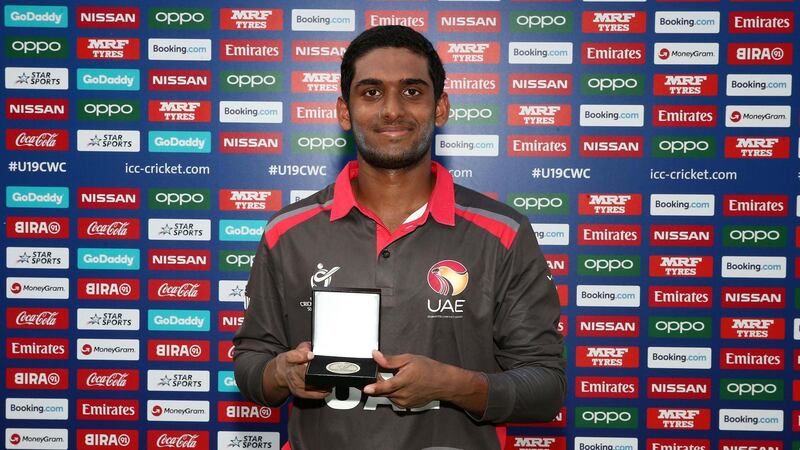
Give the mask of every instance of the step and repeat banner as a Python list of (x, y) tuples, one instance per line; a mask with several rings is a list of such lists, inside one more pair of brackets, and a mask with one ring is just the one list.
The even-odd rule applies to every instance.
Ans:
[(243, 318), (245, 281), (263, 227), (272, 212), (329, 184), (354, 151), (352, 136), (340, 133), (333, 108), (339, 89), (339, 61), (348, 42), (364, 28), (399, 23), (424, 32), (436, 45), (449, 71), (446, 86), (453, 105), (450, 120), (435, 137), (434, 153), (460, 183), (499, 199), (528, 216), (547, 256), (560, 293), (568, 366), (568, 401), (555, 421), (543, 425), (509, 424), (506, 450), (800, 450), (800, 308), (798, 116), (796, 1), (282, 1), (90, 1), (30, 1), (4, 5), (3, 131), (5, 328), (3, 440), (5, 449), (278, 449), (286, 440), (287, 408), (262, 408), (242, 399), (233, 380), (231, 338)]

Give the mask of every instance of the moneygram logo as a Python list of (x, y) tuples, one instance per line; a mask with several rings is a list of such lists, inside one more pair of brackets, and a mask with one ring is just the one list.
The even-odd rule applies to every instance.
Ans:
[(139, 279), (87, 278), (78, 278), (78, 298), (82, 300), (139, 300), (140, 290)]
[(282, 140), (283, 136), (281, 133), (269, 132), (220, 132), (219, 137), (220, 151), (223, 153), (254, 153), (277, 154), (281, 153), (283, 147)]
[(686, 43), (676, 43), (654, 43), (653, 63), (656, 65), (717, 65), (719, 62), (719, 43), (704, 43), (700, 42)]
[(266, 9), (220, 8), (220, 29), (225, 30), (256, 31), (279, 31), (283, 29), (283, 9)]
[(634, 95), (639, 96), (644, 95), (644, 76), (639, 74), (587, 74), (581, 76), (581, 93), (584, 95)]
[(50, 38), (34, 37), (6, 37), (6, 47), (5, 52), (6, 56), (16, 58), (56, 58), (63, 59), (68, 57), (69, 49), (66, 38)]
[(567, 33), (573, 31), (573, 15), (571, 11), (564, 11), (562, 12), (512, 12), (510, 18), (510, 30), (513, 32), (536, 32), (559, 33)]
[(222, 241), (245, 241), (247, 242), (260, 240), (265, 228), (266, 222), (262, 220), (220, 220), (219, 225), (220, 233), (218, 238)]
[(578, 274), (586, 276), (640, 276), (640, 257), (637, 255), (578, 255)]
[(790, 126), (791, 106), (787, 105), (726, 105), (725, 110), (726, 121), (725, 127), (772, 127), (787, 128)]
[(657, 96), (716, 96), (718, 93), (718, 74), (655, 74), (653, 78), (653, 93)]
[(6, 297), (9, 299), (50, 299), (63, 300), (69, 298), (69, 283), (67, 278), (49, 278), (27, 277), (6, 277)]
[(231, 251), (220, 251), (219, 262), (220, 270), (225, 271), (229, 271), (250, 272), (254, 258), (254, 253), (251, 251), (242, 251), (235, 250)]
[(89, 69), (79, 68), (77, 71), (77, 89), (82, 90), (107, 90), (138, 91), (140, 88), (140, 74), (138, 69)]
[(77, 339), (77, 360), (102, 360), (139, 361), (139, 339)]
[(575, 427), (580, 428), (626, 429), (636, 428), (638, 425), (638, 408), (611, 407), (575, 407), (576, 422)]
[(724, 378), (720, 380), (720, 399), (725, 400), (774, 401), (784, 401), (784, 381), (777, 379), (728, 379)]
[(77, 24), (78, 28), (105, 28), (128, 29), (134, 29), (139, 28), (140, 13), (139, 8), (133, 7), (129, 8), (125, 7), (77, 7)]
[(164, 210), (210, 210), (210, 190), (206, 189), (148, 189), (148, 206), (151, 209)]
[(648, 337), (661, 338), (683, 338), (708, 339), (712, 337), (711, 319), (704, 317), (658, 317), (652, 316), (648, 318)]
[(724, 227), (723, 236), (723, 243), (725, 247), (754, 247), (781, 248), (787, 246), (787, 232), (786, 227), (780, 226), (733, 226), (729, 225)]
[(210, 312), (206, 310), (164, 310), (152, 309), (148, 311), (148, 330), (155, 331), (172, 331), (195, 332), (210, 331)]
[(507, 139), (507, 153), (509, 156), (532, 157), (568, 157), (571, 153), (571, 145), (570, 136), (566, 135), (529, 135), (509, 135)]
[(78, 118), (81, 120), (95, 120), (104, 121), (108, 120), (119, 121), (138, 121), (140, 117), (140, 112), (139, 101), (130, 101), (120, 100), (114, 101), (92, 100), (78, 100)]
[(149, 85), (149, 90), (158, 91), (210, 91), (211, 87), (211, 72), (207, 70), (157, 70), (153, 69), (148, 71)]
[(211, 29), (211, 10), (206, 8), (150, 8), (148, 19), (150, 29), (206, 30)]
[(640, 306), (640, 286), (610, 285), (578, 285), (576, 288), (576, 305), (584, 307), (625, 307), (634, 308)]
[(716, 153), (716, 141), (714, 137), (688, 137), (656, 136), (652, 142), (652, 153), (654, 157), (677, 158), (707, 158), (714, 157)]
[(582, 32), (587, 33), (623, 33), (627, 34), (636, 33), (644, 33), (646, 30), (646, 15), (645, 11), (584, 11), (582, 14)]
[(501, 31), (501, 19), (499, 11), (439, 11), (437, 14), (437, 31), (442, 32), (471, 32), (494, 33)]
[(4, 23), (6, 27), (45, 28), (68, 28), (68, 6), (41, 6), (19, 5), (6, 5), (4, 8)]
[(726, 136), (725, 141), (725, 158), (788, 158), (790, 149), (790, 139), (786, 136), (769, 137), (751, 136)]
[(567, 194), (533, 194), (535, 193), (525, 194), (521, 193), (517, 194), (512, 193), (507, 196), (507, 203), (523, 214), (530, 215), (564, 215), (569, 213), (569, 200)]
[(209, 280), (186, 280), (150, 279), (148, 282), (148, 299), (155, 301), (209, 301), (211, 288)]
[(728, 63), (731, 65), (791, 65), (793, 60), (793, 48), (792, 43), (730, 43), (728, 46)]

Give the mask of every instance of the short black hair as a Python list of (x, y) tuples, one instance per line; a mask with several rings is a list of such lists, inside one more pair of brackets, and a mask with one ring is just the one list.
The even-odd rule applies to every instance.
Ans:
[(350, 86), (353, 80), (356, 61), (365, 54), (377, 48), (404, 48), (427, 59), (429, 76), (433, 82), (435, 100), (439, 98), (444, 91), (444, 85), (446, 74), (440, 58), (434, 46), (425, 36), (409, 27), (394, 25), (372, 27), (358, 35), (349, 45), (344, 53), (340, 69), (341, 77), (340, 81), (342, 96), (345, 102), (349, 103), (350, 91)]

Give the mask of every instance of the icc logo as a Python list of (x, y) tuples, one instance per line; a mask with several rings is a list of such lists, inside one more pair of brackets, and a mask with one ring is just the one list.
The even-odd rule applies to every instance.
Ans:
[(317, 270), (311, 278), (310, 281), (311, 287), (314, 288), (318, 287), (321, 285), (324, 287), (329, 287), (331, 283), (333, 274), (337, 272), (341, 267), (335, 266), (330, 269), (325, 269), (322, 263), (317, 264)]
[(434, 264), (428, 271), (427, 280), (429, 285), (432, 290), (441, 295), (452, 296), (456, 296), (462, 293), (466, 289), (469, 279), (469, 275), (465, 266), (458, 262), (453, 260), (444, 260)]

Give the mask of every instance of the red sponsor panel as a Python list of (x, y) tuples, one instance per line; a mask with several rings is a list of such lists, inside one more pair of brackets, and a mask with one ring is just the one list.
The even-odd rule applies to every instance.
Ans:
[(642, 136), (581, 136), (580, 141), (580, 157), (611, 157), (618, 158), (643, 157), (643, 152), (644, 140)]
[(746, 440), (720, 439), (717, 450), (784, 450), (783, 442), (772, 440)]
[(77, 429), (77, 450), (111, 449), (118, 450), (135, 450), (139, 449), (139, 439), (138, 430), (132, 429), (116, 429), (112, 430), (104, 429)]
[(148, 430), (147, 435), (147, 450), (176, 449), (187, 449), (202, 450), (210, 448), (209, 431), (187, 430)]
[(557, 284), (556, 289), (559, 300), (560, 306), (569, 306), (569, 293), (568, 295), (569, 290), (567, 285), (561, 284)]
[(548, 267), (552, 275), (557, 276), (564, 276), (568, 275), (569, 271), (569, 258), (567, 254), (546, 254), (545, 257)]
[(719, 365), (720, 369), (743, 370), (783, 370), (785, 356), (784, 349), (767, 349), (745, 348), (721, 348)]
[(649, 276), (654, 277), (709, 277), (713, 276), (713, 256), (688, 255), (649, 255)]
[(800, 370), (800, 349), (795, 349), (793, 352), (793, 369), (796, 371)]
[(283, 143), (283, 137), (282, 133), (274, 132), (219, 132), (219, 147), (221, 153), (237, 153), (260, 154), (278, 154), (282, 153)]
[(623, 337), (627, 338), (638, 337), (640, 333), (640, 320), (638, 316), (576, 316), (576, 336), (583, 337)]
[(639, 392), (639, 381), (637, 377), (587, 376), (576, 376), (574, 392), (576, 397), (581, 398), (638, 398)]
[(794, 32), (794, 23), (795, 17), (793, 11), (735, 11), (728, 14), (728, 29), (729, 33), (759, 34), (763, 33), (770, 34), (789, 34)]
[(244, 317), (244, 311), (219, 311), (218, 318), (218, 330), (221, 332), (236, 332), (240, 327), (243, 321)]
[(792, 400), (795, 401), (800, 401), (800, 380), (793, 380), (792, 383)]
[(580, 215), (622, 215), (626, 216), (631, 215), (641, 215), (642, 207), (642, 199), (640, 194), (594, 193), (580, 193), (579, 198), (578, 211)]
[(793, 410), (792, 413), (792, 431), (795, 432), (800, 432), (800, 410)]
[(219, 198), (220, 210), (227, 211), (276, 211), (280, 209), (281, 205), (281, 191), (277, 190), (234, 189), (222, 189), (219, 193)]
[(28, 150), (37, 151), (67, 151), (69, 148), (69, 131), (64, 129), (20, 129), (8, 128), (6, 131), (6, 150), (20, 150), (24, 151)]
[(367, 10), (364, 12), (365, 20), (365, 29), (385, 25), (400, 25), (409, 27), (421, 33), (427, 32), (429, 24), (429, 13), (425, 10)]
[(220, 8), (220, 29), (225, 30), (250, 31), (279, 31), (283, 29), (283, 10), (274, 8), (273, 9), (259, 8)]
[(139, 28), (141, 15), (139, 8), (133, 7), (76, 7), (77, 28), (104, 28), (127, 29), (134, 29)]
[(139, 188), (91, 188), (79, 187), (77, 195), (78, 197), (78, 207), (84, 209), (138, 209), (140, 205), (141, 197)]
[(676, 246), (681, 247), (685, 246), (698, 247), (709, 247), (713, 246), (714, 240), (714, 227), (711, 225), (650, 225), (650, 246)]
[(559, 318), (559, 322), (557, 328), (557, 329), (565, 338), (568, 334), (568, 316), (562, 314)]
[(152, 91), (203, 91), (207, 92), (211, 90), (211, 70), (161, 70), (153, 69), (148, 71), (148, 88)]
[(305, 124), (338, 124), (336, 109), (336, 104), (329, 102), (291, 102), (291, 119), (292, 123)]
[(532, 73), (528, 74), (524, 73), (511, 73), (508, 77), (508, 93), (514, 95), (556, 95), (563, 96), (572, 94), (573, 79), (573, 75), (569, 73), (560, 73), (554, 74), (540, 73), (536, 74)]
[(728, 43), (728, 65), (791, 65), (793, 61), (793, 45), (790, 43)]
[(283, 40), (241, 40), (221, 39), (219, 43), (220, 56), (220, 60), (225, 61), (252, 62), (279, 62), (283, 60)]
[(44, 99), (22, 98), (7, 98), (5, 112), (6, 118), (10, 120), (67, 120), (69, 116), (69, 103), (67, 99)]
[(291, 42), (292, 48), (292, 61), (307, 62), (341, 62), (342, 57), (350, 41), (331, 41), (327, 40), (323, 41), (313, 40), (295, 40)]
[(148, 120), (151, 122), (210, 122), (211, 118), (211, 102), (203, 100), (150, 100), (148, 103)]
[(6, 368), (6, 389), (13, 389), (38, 390), (66, 390), (69, 386), (69, 382), (68, 369), (64, 368)]
[(135, 399), (76, 399), (77, 412), (76, 417), (79, 420), (135, 421), (139, 419), (139, 401)]
[(6, 219), (6, 234), (8, 238), (46, 238), (65, 239), (69, 237), (69, 219), (65, 217), (30, 217), (8, 216)]
[(99, 37), (77, 37), (77, 55), (78, 59), (106, 60), (136, 60), (140, 59), (140, 42), (138, 38), (121, 38)]
[(445, 81), (445, 91), (449, 94), (482, 94), (495, 95), (500, 93), (500, 77), (499, 73), (449, 73)]
[(148, 299), (154, 301), (210, 301), (211, 289), (210, 280), (200, 280), (194, 279), (190, 280), (160, 279), (150, 279), (148, 282)]
[(78, 278), (78, 299), (85, 300), (127, 300), (131, 301), (140, 299), (140, 283), (138, 279), (124, 278)]
[(341, 78), (339, 72), (307, 71), (293, 71), (291, 74), (291, 92), (296, 93), (317, 93), (338, 94), (340, 91), (340, 82)]
[(190, 249), (149, 249), (148, 254), (149, 270), (169, 270), (192, 271), (206, 271), (210, 270), (210, 266), (211, 254), (210, 250)]
[(786, 289), (781, 287), (723, 287), (721, 290), (721, 304), (723, 308), (746, 308), (769, 309), (783, 309), (786, 304)]
[(508, 435), (506, 437), (504, 449), (509, 450), (567, 450), (566, 436), (530, 436)]
[(567, 157), (571, 155), (571, 139), (569, 135), (509, 135), (507, 138), (507, 153), (509, 156), (532, 157)]
[(508, 124), (516, 126), (571, 126), (571, 104), (509, 104), (507, 109), (508, 115)]
[(724, 143), (724, 152), (726, 158), (766, 159), (775, 158), (779, 158), (784, 159), (789, 157), (790, 149), (790, 138), (787, 136), (726, 136)]
[(716, 127), (718, 115), (716, 105), (654, 105), (652, 119), (654, 127)]
[(154, 339), (148, 341), (148, 360), (153, 361), (171, 361), (194, 362), (206, 362), (210, 361), (210, 343), (206, 340), (172, 340)]
[(718, 74), (654, 74), (653, 81), (653, 94), (656, 96), (718, 96)]
[(562, 407), (560, 411), (552, 421), (541, 423), (508, 423), (505, 425), (512, 427), (520, 426), (523, 427), (548, 428), (565, 428), (567, 425), (567, 415), (566, 408)]
[(757, 216), (784, 217), (788, 216), (789, 207), (788, 200), (788, 196), (784, 195), (723, 195), (723, 216)]
[(644, 43), (623, 43), (601, 42), (590, 42), (581, 44), (581, 55), (583, 64), (608, 64), (612, 65), (621, 64), (634, 65), (645, 64), (645, 58), (646, 52)]
[(708, 408), (647, 408), (647, 417), (646, 421), (648, 429), (689, 430), (710, 430), (711, 410)]
[(92, 369), (80, 368), (77, 370), (76, 385), (79, 390), (106, 391), (137, 391), (139, 388), (139, 371), (135, 369)]
[(605, 34), (614, 33), (622, 33), (626, 34), (637, 33), (644, 33), (646, 30), (646, 11), (584, 11), (582, 14), (582, 33), (601, 33)]
[(707, 286), (650, 286), (648, 290), (648, 306), (655, 308), (665, 307), (672, 308), (711, 308), (713, 300), (712, 288)]
[(648, 438), (646, 441), (646, 450), (684, 449), (689, 450), (711, 450), (711, 444), (709, 439), (691, 439), (669, 438)]
[(705, 399), (707, 400), (711, 398), (711, 378), (686, 378), (664, 377), (647, 377), (648, 386), (647, 397), (654, 399)]
[(437, 12), (437, 32), (468, 32), (497, 33), (501, 31), (501, 16), (499, 11), (465, 11), (441, 11)]
[(234, 347), (232, 342), (228, 341), (218, 341), (218, 361), (223, 362), (233, 362), (233, 357)]
[(78, 238), (84, 239), (123, 240), (136, 240), (140, 239), (140, 220), (135, 218), (78, 218)]
[(726, 339), (767, 340), (783, 340), (785, 337), (785, 320), (781, 318), (725, 317), (720, 318), (720, 330), (721, 338)]
[(578, 244), (592, 246), (637, 246), (641, 245), (641, 225), (591, 224), (578, 224)]
[(438, 52), (444, 64), (498, 64), (500, 61), (500, 45), (498, 41), (486, 42), (466, 42), (438, 41), (437, 46)]
[(61, 338), (31, 338), (11, 337), (6, 339), (6, 359), (20, 359), (65, 360), (69, 359), (69, 344), (67, 339)]
[(69, 327), (69, 312), (67, 308), (48, 308), (8, 307), (6, 310), (6, 329), (13, 329), (59, 330), (67, 330)]
[(576, 367), (582, 367), (605, 368), (639, 368), (639, 346), (576, 346)]
[(220, 401), (218, 404), (218, 422), (225, 422), (250, 423), (276, 423), (280, 422), (280, 409), (258, 405), (254, 403), (242, 401)]

